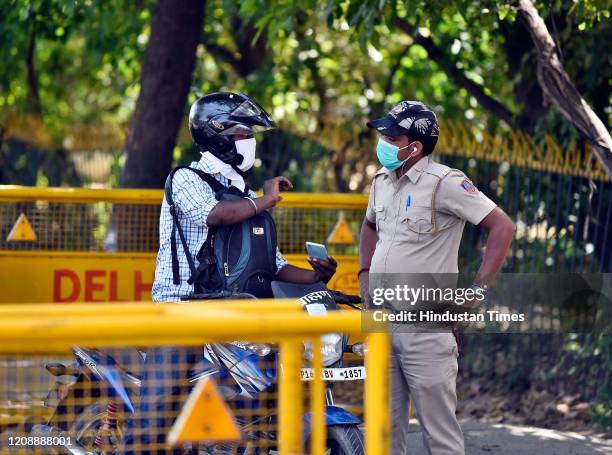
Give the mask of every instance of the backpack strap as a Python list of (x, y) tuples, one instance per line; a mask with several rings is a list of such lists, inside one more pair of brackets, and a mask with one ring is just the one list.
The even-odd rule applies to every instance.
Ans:
[(173, 223), (171, 237), (171, 252), (172, 260), (173, 282), (176, 285), (180, 285), (181, 281), (179, 272), (178, 257), (176, 242), (176, 231), (178, 230), (179, 235), (188, 263), (192, 277), (196, 275), (197, 270), (192, 255), (191, 257), (183, 231), (180, 225), (173, 197), (172, 182), (174, 175), (179, 169), (187, 169), (195, 173), (210, 186), (215, 194), (219, 191), (226, 188), (222, 184), (209, 174), (197, 169), (186, 166), (178, 166), (171, 171), (166, 180), (164, 190), (165, 197), (171, 214), (173, 219)]

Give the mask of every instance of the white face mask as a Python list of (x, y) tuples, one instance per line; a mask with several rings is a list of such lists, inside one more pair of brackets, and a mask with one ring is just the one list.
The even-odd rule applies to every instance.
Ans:
[(236, 166), (242, 171), (245, 172), (249, 170), (253, 165), (255, 160), (256, 142), (256, 138), (250, 138), (246, 139), (240, 140), (235, 141), (237, 153), (243, 156), (243, 162)]

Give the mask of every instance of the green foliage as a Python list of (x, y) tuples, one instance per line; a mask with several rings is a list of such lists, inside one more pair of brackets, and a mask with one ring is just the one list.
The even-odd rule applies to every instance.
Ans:
[[(273, 66), (284, 71), (274, 76), (274, 90), (284, 95), (273, 98), (286, 106), (294, 101), (306, 108), (297, 110), (298, 118), (288, 118), (290, 126), (317, 125), (312, 107), (328, 105), (341, 106), (343, 129), (382, 113), (391, 105), (405, 98), (420, 99), (431, 105), (445, 118), (466, 120), (495, 134), (505, 134), (505, 128), (494, 113), (483, 108), (481, 103), (449, 74), (439, 60), (433, 60), (415, 38), (417, 34), (429, 37), (442, 52), (447, 63), (481, 87), (487, 96), (500, 102), (518, 118), (530, 115), (532, 98), (518, 99), (515, 93), (537, 85), (534, 68), (535, 60), (531, 43), (524, 51), (511, 53), (514, 38), (505, 31), (514, 26), (516, 12), (509, 2), (483, 1), (417, 1), (397, 2), (380, 0), (356, 1), (330, 0), (323, 4), (316, 2), (277, 2), (250, 0), (242, 3), (240, 13), (252, 19), (261, 33), (266, 33), (270, 46), (277, 46), (287, 58)], [(544, 6), (538, 5), (562, 51), (566, 68), (583, 94), (601, 117), (606, 117), (609, 106), (606, 86), (610, 76), (610, 58), (596, 58), (609, 54), (603, 48), (610, 40), (610, 24), (602, 21), (608, 13), (602, 3), (558, 1)], [(576, 130), (553, 108), (532, 120), (536, 143), (542, 143), (546, 134), (553, 135), (563, 147), (581, 139)], [(579, 27), (586, 19), (586, 10), (591, 10), (588, 30), (577, 36)], [(351, 148), (372, 147), (359, 138), (353, 138)], [(410, 34), (396, 24), (401, 20), (414, 31)], [(372, 156), (368, 149), (365, 156)]]
[[(276, 170), (302, 169), (304, 161), (313, 163), (302, 188), (364, 190), (366, 169), (375, 163), (373, 137), (365, 127), (366, 119), (381, 115), (401, 99), (420, 99), (432, 106), (443, 120), (461, 120), (492, 134), (507, 135), (507, 126), (452, 74), (449, 68), (476, 84), (486, 96), (499, 102), (518, 117), (531, 113), (530, 96), (516, 96), (536, 86), (532, 43), (517, 51), (513, 31), (515, 11), (511, 3), (490, 0), (464, 1), (327, 0), (323, 2), (279, 0), (209, 0), (189, 103), (202, 94), (220, 90), (246, 91), (263, 104), (288, 136), (302, 138), (284, 152), (292, 157)], [(0, 127), (8, 114), (36, 112), (38, 98), (43, 122), (58, 143), (63, 145), (69, 131), (111, 125), (126, 132), (138, 94), (141, 62), (148, 39), (154, 0), (96, 2), (89, 0), (9, 0), (0, 5), (0, 55), (4, 64), (0, 76)], [(558, 0), (537, 4), (561, 50), (564, 65), (587, 100), (603, 119), (609, 115), (610, 58), (606, 46), (612, 39), (605, 0), (576, 1)], [(563, 146), (580, 140), (578, 133), (553, 109), (538, 113), (531, 130), (538, 144), (549, 133)], [(179, 135), (177, 160), (187, 161), (196, 156), (184, 127)], [(429, 38), (442, 54), (432, 59), (422, 41)], [(33, 38), (34, 46), (29, 66), (27, 53)], [(335, 185), (339, 175), (347, 181)]]
[(578, 25), (578, 29), (582, 31), (592, 27), (598, 22), (602, 22), (610, 18), (610, 2), (606, 0), (579, 0), (574, 2), (574, 5), (571, 7), (570, 12), (575, 18)]
[[(103, 2), (60, 0), (13, 0), (0, 5), (0, 57), (4, 63), (0, 76), (0, 111), (27, 112), (36, 111), (33, 100), (39, 97), (45, 124), (60, 137), (68, 124), (107, 121), (126, 123), (131, 116), (138, 83), (143, 50), (146, 44), (151, 15), (148, 9), (152, 1), (140, 2), (118, 0)], [(31, 67), (28, 71), (28, 51), (31, 45), (33, 50)], [(33, 86), (29, 78), (34, 78), (38, 87)]]

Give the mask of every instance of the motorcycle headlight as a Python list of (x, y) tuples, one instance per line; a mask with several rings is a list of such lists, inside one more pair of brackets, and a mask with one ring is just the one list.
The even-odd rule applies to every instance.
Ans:
[[(322, 362), (325, 367), (331, 365), (341, 359), (343, 351), (342, 344), (342, 335), (335, 333), (329, 333), (321, 336), (321, 346)], [(312, 346), (312, 342), (305, 342), (304, 358), (311, 361), (313, 359)]]
[(331, 334), (326, 334), (321, 337), (321, 348), (323, 365), (328, 366), (336, 362), (341, 359), (343, 351), (342, 346), (342, 336), (336, 333), (329, 333)]

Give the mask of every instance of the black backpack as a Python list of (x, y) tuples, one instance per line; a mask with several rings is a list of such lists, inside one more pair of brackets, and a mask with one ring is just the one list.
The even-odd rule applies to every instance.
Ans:
[(171, 246), (173, 281), (176, 286), (180, 284), (176, 235), (177, 230), (189, 265), (191, 274), (187, 282), (194, 286), (194, 294), (181, 297), (186, 299), (230, 297), (237, 294), (250, 294), (258, 298), (272, 297), (271, 283), (275, 278), (277, 270), (276, 264), (277, 236), (276, 226), (272, 217), (266, 210), (244, 221), (233, 225), (214, 227), (209, 227), (207, 238), (195, 258), (199, 261), (197, 266), (188, 249), (183, 231), (178, 220), (177, 211), (172, 195), (172, 178), (179, 169), (186, 169), (195, 173), (211, 187), (218, 201), (238, 200), (248, 196), (248, 188), (244, 192), (232, 186), (226, 188), (211, 175), (200, 170), (184, 166), (178, 166), (170, 172), (165, 184), (165, 195), (173, 220), (171, 239)]

